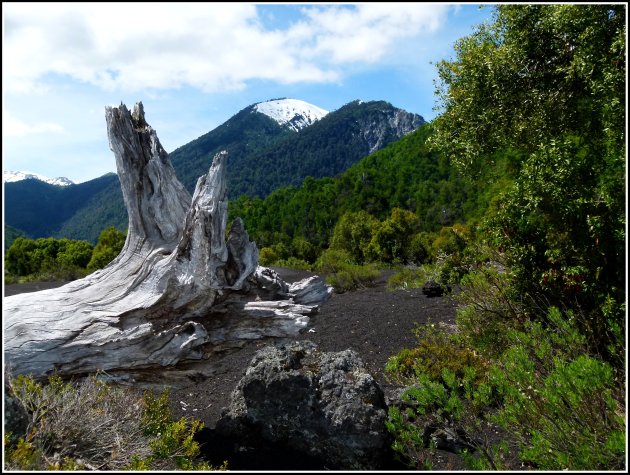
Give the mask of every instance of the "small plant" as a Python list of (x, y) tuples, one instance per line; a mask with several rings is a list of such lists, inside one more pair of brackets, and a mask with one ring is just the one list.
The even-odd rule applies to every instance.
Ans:
[(13, 395), (29, 413), (29, 423), (26, 436), (12, 443), (10, 434), (5, 435), (5, 469), (16, 470), (119, 470), (123, 469), (144, 470), (173, 470), (177, 469), (198, 470), (226, 469), (225, 464), (220, 467), (213, 467), (202, 461), (198, 461), (199, 447), (193, 435), (203, 427), (199, 421), (182, 419), (173, 422), (168, 405), (168, 393), (164, 392), (159, 398), (150, 393), (143, 394), (133, 389), (109, 385), (93, 376), (76, 383), (64, 381), (57, 376), (51, 376), (45, 385), (27, 376), (21, 376), (7, 378)]
[(145, 393), (144, 398), (145, 407), (140, 424), (147, 436), (151, 437), (149, 443), (152, 453), (147, 458), (133, 457), (129, 467), (137, 469), (176, 470), (227, 470), (227, 461), (219, 467), (214, 467), (205, 462), (196, 460), (200, 452), (199, 443), (194, 440), (194, 435), (203, 428), (203, 423), (197, 420), (188, 421), (184, 418), (174, 421), (170, 413), (168, 391), (166, 388), (160, 396), (155, 396), (152, 391)]
[(417, 326), (414, 333), (418, 341), (418, 347), (411, 349), (403, 349), (397, 354), (389, 358), (384, 371), (392, 381), (404, 384), (411, 384), (419, 375), (426, 375), (432, 380), (440, 380), (445, 369), (459, 378), (464, 378), (467, 371), (474, 371), (476, 375), (475, 382), (480, 382), (485, 379), (488, 371), (489, 363), (475, 352), (469, 348), (461, 346), (453, 335), (448, 334), (434, 325), (430, 323), (422, 326)]
[(335, 249), (328, 249), (322, 253), (315, 265), (317, 271), (327, 274), (326, 283), (334, 288), (335, 292), (340, 293), (368, 286), (374, 285), (376, 279), (380, 276), (380, 272), (375, 264), (358, 265), (353, 262), (351, 257), (346, 251)]
[(501, 461), (494, 457), (493, 444), (482, 437), (482, 425), (486, 423), (486, 413), (497, 404), (496, 392), (489, 383), (488, 375), (490, 366), (488, 362), (469, 348), (460, 345), (455, 335), (451, 335), (429, 324), (416, 329), (417, 347), (410, 350), (403, 350), (388, 360), (385, 370), (389, 380), (408, 386), (402, 396), (402, 407), (390, 407), (387, 427), (395, 438), (393, 448), (411, 465), (425, 467), (436, 447), (435, 432), (448, 428), (458, 436), (463, 450), (473, 451), (477, 456), (468, 459), (477, 465), (495, 469), (501, 467)]
[(266, 266), (274, 265), (279, 259), (277, 254), (272, 247), (264, 247), (260, 249), (259, 256), (259, 261), (261, 265)]
[(353, 290), (360, 288), (374, 285), (376, 279), (380, 276), (380, 272), (376, 266), (372, 264), (366, 265), (347, 264), (335, 273), (329, 275), (326, 279), (327, 284), (331, 285), (337, 293)]
[(291, 269), (311, 271), (313, 266), (306, 261), (293, 256), (288, 257), (290, 258), (284, 259), (280, 259), (276, 260), (273, 264), (274, 266), (290, 268)]
[(432, 265), (424, 265), (420, 267), (402, 267), (394, 274), (389, 277), (387, 281), (387, 289), (391, 291), (398, 290), (402, 290), (416, 288), (421, 288), (427, 280), (430, 280), (431, 270)]
[(622, 383), (615, 380), (613, 368), (607, 363), (584, 352), (586, 342), (569, 315), (563, 314), (553, 306), (549, 311), (546, 325), (536, 322), (528, 322), (524, 331), (511, 330), (509, 337), (513, 344), (503, 355), (492, 373), (492, 380), (503, 400), (503, 406), (494, 419), (515, 434), (520, 443), (522, 459), (543, 470), (608, 470), (623, 469), (626, 448), (624, 410), (622, 402)]

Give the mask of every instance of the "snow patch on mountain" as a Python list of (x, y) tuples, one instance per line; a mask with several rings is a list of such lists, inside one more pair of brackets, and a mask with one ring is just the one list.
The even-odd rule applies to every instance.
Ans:
[(313, 124), (313, 123), (327, 115), (328, 111), (314, 105), (298, 99), (278, 99), (259, 103), (254, 106), (255, 110), (266, 115), (281, 125), (285, 125), (295, 131), (298, 131)]
[(24, 180), (29, 179), (36, 179), (53, 185), (60, 186), (66, 186), (76, 184), (66, 177), (49, 178), (40, 174), (32, 172), (16, 171), (3, 171), (3, 182), (15, 182)]

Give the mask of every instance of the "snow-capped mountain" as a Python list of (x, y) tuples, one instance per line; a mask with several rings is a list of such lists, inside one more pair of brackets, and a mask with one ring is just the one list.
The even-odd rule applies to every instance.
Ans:
[[(344, 171), (363, 158), (408, 134), (424, 123), (423, 117), (397, 108), (384, 101), (353, 101), (328, 113), (320, 108), (299, 100), (277, 99), (247, 106), (219, 126), (169, 153), (169, 158), (181, 183), (192, 195), (199, 177), (207, 173), (214, 155), (221, 150), (227, 150), (229, 155), (228, 176), (228, 195), (231, 200), (243, 196), (264, 198), (280, 187), (292, 186), (299, 187), (308, 175), (313, 178), (333, 177)], [(26, 179), (28, 174), (46, 180), (36, 173), (4, 172), (5, 181), (25, 180), (17, 183), (4, 183), (5, 223), (35, 238), (53, 235), (96, 242), (101, 231), (111, 225), (124, 230), (129, 223), (118, 177), (113, 173), (86, 182), (60, 188), (42, 185), (40, 181)], [(296, 127), (311, 123), (297, 132)], [(289, 128), (288, 123), (294, 124), (296, 128)]]
[(287, 126), (295, 131), (298, 131), (310, 125), (327, 115), (328, 111), (314, 105), (298, 99), (278, 99), (259, 103), (254, 106), (255, 110), (266, 115), (276, 121), (278, 124)]
[(17, 171), (3, 171), (3, 182), (15, 182), (24, 180), (29, 179), (36, 179), (53, 185), (60, 186), (67, 186), (75, 183), (65, 177), (49, 178), (40, 174), (31, 172)]

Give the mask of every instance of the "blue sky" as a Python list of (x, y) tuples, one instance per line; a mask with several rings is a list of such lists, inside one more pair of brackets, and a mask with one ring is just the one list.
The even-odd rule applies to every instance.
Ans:
[(491, 16), (492, 6), (439, 3), (304, 4), (191, 3), (111, 4), (98, 3), (46, 4), (3, 2), (3, 169), (35, 172), (50, 177), (64, 176), (79, 183), (115, 170), (115, 160), (106, 140), (104, 105), (143, 101), (147, 121), (155, 128), (164, 147), (169, 152), (218, 126), (240, 110), (253, 103), (281, 97), (301, 99), (332, 111), (353, 100), (383, 100), (431, 120), (435, 115), (434, 87), (435, 67), (430, 63), (453, 56), (453, 43)]

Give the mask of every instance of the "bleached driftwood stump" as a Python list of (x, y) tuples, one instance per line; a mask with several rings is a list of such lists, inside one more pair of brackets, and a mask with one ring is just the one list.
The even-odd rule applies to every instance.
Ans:
[(53, 372), (63, 375), (88, 373), (100, 370), (123, 370), (170, 367), (181, 361), (206, 358), (227, 348), (241, 346), (244, 341), (270, 336), (280, 337), (296, 335), (306, 324), (309, 317), (332, 292), (320, 279), (311, 278), (289, 286), (271, 270), (258, 266), (258, 249), (250, 240), (240, 219), (235, 220), (227, 236), (226, 151), (217, 154), (207, 175), (200, 177), (192, 198), (178, 180), (156, 133), (145, 121), (142, 103), (137, 103), (132, 113), (124, 106), (106, 108), (107, 129), (110, 147), (114, 153), (129, 220), (128, 236), (121, 254), (105, 268), (60, 288), (7, 297), (4, 302), (4, 333), (5, 363), (12, 373), (42, 377)]

